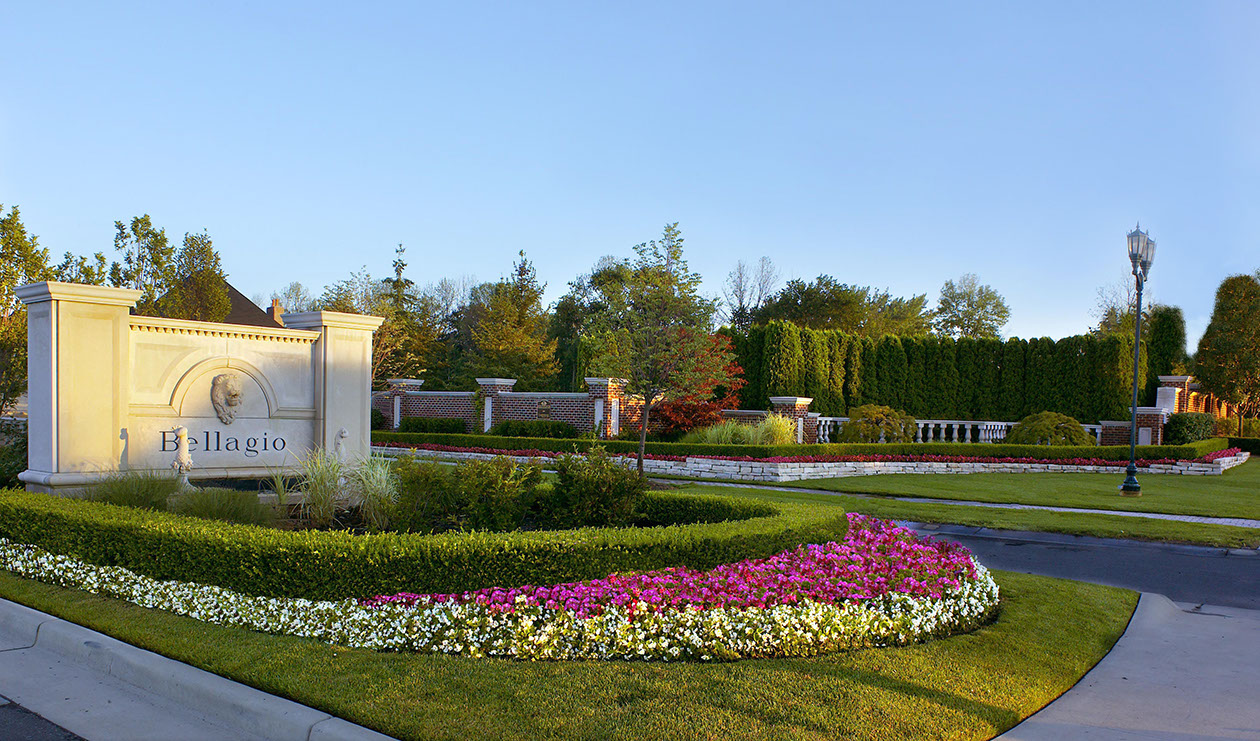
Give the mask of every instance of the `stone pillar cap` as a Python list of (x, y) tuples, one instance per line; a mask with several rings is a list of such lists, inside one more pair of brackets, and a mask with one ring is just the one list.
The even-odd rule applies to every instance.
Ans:
[(1187, 375), (1159, 375), (1157, 379), (1161, 382), (1180, 383), (1188, 382), (1193, 380), (1193, 376)]
[(771, 404), (781, 405), (807, 405), (813, 402), (813, 397), (783, 396), (770, 397)]
[(595, 385), (607, 385), (614, 382), (623, 384), (628, 383), (626, 379), (611, 377), (588, 377), (583, 380), (588, 386)]
[(71, 301), (94, 304), (134, 307), (142, 293), (138, 290), (53, 281), (46, 281), (17, 287), (14, 292), (22, 302), (28, 305), (56, 300), (61, 301)]
[(476, 382), (480, 385), (497, 385), (514, 386), (518, 379), (500, 378), (475, 378)]
[(314, 329), (320, 327), (331, 327), (375, 331), (384, 321), (383, 317), (368, 315), (321, 311), (308, 311), (310, 312), (286, 313), (281, 316), (285, 327), (299, 329)]

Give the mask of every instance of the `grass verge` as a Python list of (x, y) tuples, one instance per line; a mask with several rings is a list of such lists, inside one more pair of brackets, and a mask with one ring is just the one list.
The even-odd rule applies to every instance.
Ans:
[(930, 523), (945, 523), (1011, 530), (1036, 531), (1110, 538), (1179, 543), (1227, 548), (1260, 548), (1260, 529), (1102, 514), (1006, 509), (989, 507), (904, 501), (893, 496), (870, 498), (804, 491), (790, 492), (714, 486), (694, 482), (681, 490), (735, 496), (740, 494), (762, 500), (820, 503), (830, 503), (851, 512), (891, 519)]
[(1104, 474), (1058, 473), (898, 474), (848, 477), (775, 483), (779, 486), (887, 496), (909, 496), (972, 501), (1160, 513), (1212, 517), (1260, 519), (1260, 461), (1249, 461), (1221, 475), (1197, 476), (1138, 473), (1143, 496), (1134, 498), (1118, 496), (1117, 487), (1124, 477), (1123, 470)]
[(817, 659), (755, 660), (716, 665), (603, 662), (535, 663), (382, 653), (333, 647), (311, 641), (215, 626), (75, 590), (54, 587), (0, 572), (0, 596), (272, 693), (278, 694), (401, 738), (465, 739), (470, 738), (717, 738), (984, 739), (1008, 729), (1068, 689), (1104, 655), (1124, 631), (1138, 595), (1127, 590), (1006, 572), (995, 572), (1005, 600), (998, 620), (971, 634), (908, 647), (857, 651)]

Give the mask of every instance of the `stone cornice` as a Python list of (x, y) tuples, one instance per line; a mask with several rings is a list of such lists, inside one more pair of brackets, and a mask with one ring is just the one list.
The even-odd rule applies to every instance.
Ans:
[(22, 302), (27, 305), (52, 301), (67, 301), (103, 305), (134, 307), (142, 293), (138, 290), (53, 281), (47, 281), (20, 286), (15, 289), (15, 293)]
[(374, 331), (383, 323), (384, 318), (370, 315), (366, 315), (323, 311), (312, 311), (296, 313), (286, 313), (281, 316), (286, 327), (292, 327), (300, 329), (317, 329), (321, 327), (328, 327)]
[(155, 317), (133, 316), (129, 318), (131, 329), (136, 331), (175, 334), (286, 342), (313, 343), (320, 338), (320, 332), (283, 328), (273, 328), (234, 324), (202, 322)]

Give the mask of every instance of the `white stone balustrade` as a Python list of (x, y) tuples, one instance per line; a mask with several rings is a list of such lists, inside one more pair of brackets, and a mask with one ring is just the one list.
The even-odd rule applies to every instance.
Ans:
[[(1015, 422), (961, 420), (924, 419), (916, 421), (915, 442), (999, 443), (1004, 441)], [(820, 417), (818, 421), (818, 442), (825, 443), (838, 440), (840, 431), (849, 418), (845, 417)], [(1102, 425), (1083, 425), (1086, 431), (1094, 437), (1097, 442), (1101, 443)], [(881, 442), (885, 442), (881, 435)]]

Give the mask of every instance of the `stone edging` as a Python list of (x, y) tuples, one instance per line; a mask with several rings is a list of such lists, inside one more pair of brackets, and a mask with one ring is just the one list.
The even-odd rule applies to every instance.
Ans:
[[(926, 461), (917, 462), (863, 461), (828, 462), (780, 462), (742, 461), (708, 458), (688, 457), (685, 462), (644, 459), (644, 471), (651, 474), (728, 480), (776, 482), (900, 473), (934, 474), (1007, 473), (1123, 473), (1124, 467), (1111, 466), (1027, 463), (983, 463)], [(1248, 460), (1250, 453), (1243, 452), (1236, 456), (1221, 458), (1209, 463), (1179, 462), (1172, 464), (1155, 464), (1139, 469), (1140, 474), (1201, 475), (1218, 475)], [(373, 446), (373, 453), (395, 456), (412, 456), (432, 458), (489, 460), (498, 456), (487, 453), (459, 452)], [(508, 456), (514, 460), (522, 463), (534, 459), (527, 456)], [(634, 461), (632, 457), (622, 457), (623, 461)]]

